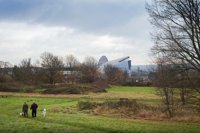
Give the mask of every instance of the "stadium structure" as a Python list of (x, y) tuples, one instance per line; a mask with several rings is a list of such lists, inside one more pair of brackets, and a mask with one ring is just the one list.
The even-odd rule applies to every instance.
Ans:
[(98, 64), (101, 72), (103, 72), (105, 66), (110, 65), (114, 66), (124, 71), (126, 71), (130, 76), (131, 72), (131, 61), (129, 56), (124, 57), (109, 61), (106, 56), (102, 56), (99, 60)]

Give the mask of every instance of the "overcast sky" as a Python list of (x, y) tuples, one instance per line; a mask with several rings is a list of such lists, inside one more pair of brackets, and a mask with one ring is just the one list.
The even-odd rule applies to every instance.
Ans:
[(111, 60), (125, 56), (130, 56), (132, 60), (132, 65), (145, 64), (152, 64), (151, 60), (149, 56), (150, 50), (153, 44), (150, 35), (152, 28), (149, 22), (149, 17), (147, 12), (145, 9), (145, 0), (0, 0), (0, 61), (8, 61), (13, 64), (18, 64), (23, 58), (32, 58), (33, 61), (39, 60), (42, 52), (50, 52), (56, 55), (64, 57), (69, 54), (73, 54), (79, 61), (83, 61), (86, 56), (92, 56), (98, 60), (103, 55), (107, 56), (109, 60)]

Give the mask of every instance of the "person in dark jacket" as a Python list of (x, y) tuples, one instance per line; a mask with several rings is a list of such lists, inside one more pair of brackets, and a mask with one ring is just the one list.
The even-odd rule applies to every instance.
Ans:
[(33, 118), (36, 117), (38, 105), (34, 102), (32, 103), (34, 104), (32, 104), (30, 109), (32, 110), (32, 116)]
[(28, 117), (28, 106), (25, 101), (22, 108), (23, 115), (24, 117)]

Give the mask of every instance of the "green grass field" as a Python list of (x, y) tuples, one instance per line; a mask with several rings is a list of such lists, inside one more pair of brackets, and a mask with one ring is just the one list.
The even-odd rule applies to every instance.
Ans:
[[(108, 93), (93, 94), (83, 95), (44, 95), (38, 94), (16, 93), (0, 93), (0, 133), (33, 133), (31, 132), (41, 133), (45, 132), (46, 133), (157, 133), (200, 133), (200, 123), (180, 122), (170, 121), (156, 121), (140, 119), (130, 119), (100, 116), (87, 113), (86, 112), (77, 110), (77, 105), (78, 101), (87, 99), (92, 101), (97, 100), (118, 99), (124, 97), (141, 100), (147, 102), (159, 102), (159, 97), (155, 95), (155, 91), (154, 88), (144, 87), (119, 87), (115, 86), (108, 90)], [(24, 118), (18, 115), (21, 111), (22, 105), (25, 100), (30, 106), (33, 101), (36, 101), (39, 106), (38, 111), (38, 115), (34, 119), (30, 117), (31, 112), (29, 110), (29, 118)], [(44, 119), (41, 113), (43, 108), (47, 108), (47, 115)]]

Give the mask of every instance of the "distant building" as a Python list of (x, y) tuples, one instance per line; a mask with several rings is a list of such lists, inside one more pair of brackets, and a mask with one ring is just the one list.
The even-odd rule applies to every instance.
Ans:
[(98, 64), (100, 69), (100, 71), (104, 72), (103, 71), (105, 66), (110, 65), (114, 66), (122, 70), (128, 72), (126, 73), (131, 74), (131, 61), (129, 56), (124, 57), (109, 61), (108, 60), (106, 56), (102, 56), (99, 60)]
[(99, 60), (98, 65), (100, 66), (107, 62), (108, 62), (108, 60), (106, 56), (102, 56)]

